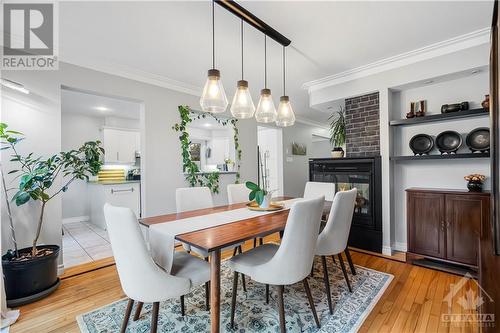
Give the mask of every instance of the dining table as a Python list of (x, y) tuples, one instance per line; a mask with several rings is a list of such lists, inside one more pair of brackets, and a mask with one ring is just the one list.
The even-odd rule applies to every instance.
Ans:
[[(210, 301), (211, 333), (220, 332), (220, 301), (221, 279), (221, 250), (227, 248), (245, 241), (263, 237), (275, 233), (281, 233), (285, 228), (289, 211), (289, 209), (282, 209), (254, 217), (180, 234), (175, 236), (176, 240), (209, 253), (210, 273)], [(242, 208), (246, 207), (247, 203), (233, 204), (177, 213), (156, 216), (143, 218), (139, 220), (140, 224), (146, 227), (161, 223), (167, 223), (189, 218), (218, 213)], [(275, 197), (272, 202), (284, 201), (293, 199), (292, 197)], [(328, 213), (331, 206), (331, 202), (325, 202), (325, 207), (324, 214)]]

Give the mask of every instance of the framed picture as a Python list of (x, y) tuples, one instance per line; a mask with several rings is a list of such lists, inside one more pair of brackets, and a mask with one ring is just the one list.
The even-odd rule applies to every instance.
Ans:
[(292, 155), (302, 155), (302, 156), (307, 154), (307, 149), (305, 144), (302, 144), (293, 142), (292, 145)]

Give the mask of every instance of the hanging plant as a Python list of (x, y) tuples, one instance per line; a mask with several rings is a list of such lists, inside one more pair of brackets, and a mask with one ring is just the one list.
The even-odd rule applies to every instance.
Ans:
[(233, 127), (233, 137), (235, 148), (235, 153), (236, 159), (235, 163), (236, 167), (236, 178), (235, 183), (239, 183), (240, 179), (240, 164), (242, 153), (239, 143), (237, 123), (237, 119), (220, 119), (209, 113), (205, 113), (199, 114), (191, 111), (188, 106), (179, 106), (178, 108), (181, 120), (180, 122), (173, 125), (172, 129), (180, 133), (179, 139), (181, 144), (181, 153), (183, 164), (183, 171), (185, 174), (185, 179), (192, 187), (197, 186), (206, 186), (214, 193), (219, 193), (219, 172), (201, 172), (197, 164), (191, 160), (190, 149), (190, 145), (191, 143), (187, 129), (188, 124), (197, 119), (202, 119), (211, 116), (219, 124), (225, 126), (231, 124)]

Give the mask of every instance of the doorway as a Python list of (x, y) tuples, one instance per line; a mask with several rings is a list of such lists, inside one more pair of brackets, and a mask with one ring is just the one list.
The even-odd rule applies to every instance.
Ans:
[(257, 142), (261, 156), (268, 155), (268, 161), (269, 187), (274, 192), (273, 196), (283, 196), (283, 148), (282, 129), (270, 127), (258, 126), (257, 129)]
[(62, 215), (63, 219), (62, 232), (62, 255), (65, 268), (86, 264), (112, 260), (112, 252), (102, 209), (105, 202), (131, 208), (137, 216), (141, 217), (141, 165), (141, 147), (144, 143), (142, 127), (143, 121), (143, 103), (125, 98), (103, 95), (96, 92), (81, 90), (63, 86), (61, 90), (61, 144), (62, 151), (77, 149), (85, 142), (99, 140), (104, 149), (103, 164), (97, 177), (92, 177), (88, 180), (74, 180), (62, 196)]

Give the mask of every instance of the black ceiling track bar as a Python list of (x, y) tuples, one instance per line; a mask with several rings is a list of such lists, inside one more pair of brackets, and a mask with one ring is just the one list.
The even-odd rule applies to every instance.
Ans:
[(215, 2), (220, 6), (246, 22), (269, 37), (285, 47), (290, 45), (291, 41), (287, 38), (260, 19), (250, 12), (232, 0), (216, 0)]

